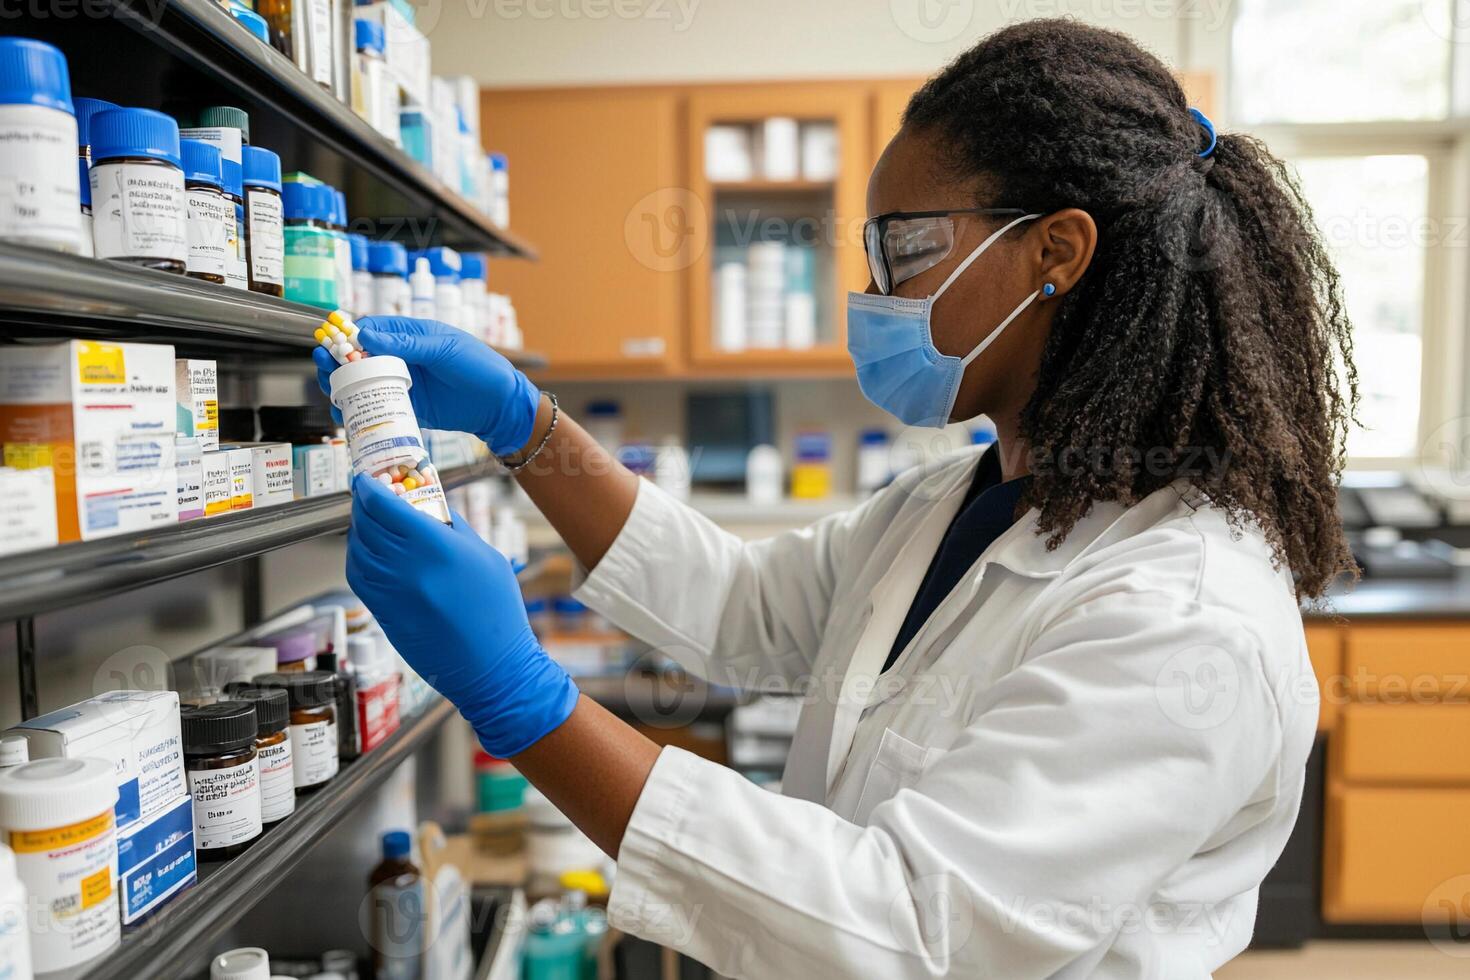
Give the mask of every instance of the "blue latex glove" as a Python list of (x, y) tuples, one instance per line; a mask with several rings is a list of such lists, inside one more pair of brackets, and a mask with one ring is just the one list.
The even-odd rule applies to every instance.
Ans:
[(454, 703), (476, 732), (485, 750), (503, 759), (516, 755), (562, 724), (570, 715), (580, 695), (572, 679), (546, 653), (528, 625), (520, 587), (507, 560), (477, 536), (463, 517), (455, 513), (453, 528), (417, 511), (378, 482), (362, 474), (353, 481), (353, 507), (347, 547), (346, 576), (351, 589), (373, 613), (396, 650), (433, 687)]
[[(370, 353), (397, 356), (409, 365), (412, 382), (410, 397), (420, 422), (430, 428), (471, 433), (485, 441), (495, 455), (504, 456), (518, 452), (529, 442), (540, 401), (540, 391), (505, 358), (474, 336), (437, 321), (400, 317), (369, 316), (357, 320), (362, 347)], [(330, 394), (329, 375), (339, 366), (326, 350), (318, 346), (313, 353), (322, 390)]]

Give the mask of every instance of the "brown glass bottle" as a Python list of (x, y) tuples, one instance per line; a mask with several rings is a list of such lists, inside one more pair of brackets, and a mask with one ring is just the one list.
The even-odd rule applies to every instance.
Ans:
[(258, 729), (255, 706), (251, 702), (226, 700), (204, 705), (189, 705), (181, 708), (181, 723), (188, 785), (194, 801), (195, 846), (199, 860), (234, 858), (245, 851), (262, 832), (258, 768), (255, 741)]
[(247, 268), (247, 282), (250, 290), (278, 297), (284, 296), (284, 230), (280, 159), (275, 153), (260, 147), (246, 145), (242, 147), (242, 167), (245, 208), (244, 236)]
[(297, 793), (310, 792), (322, 786), (338, 773), (338, 738), (336, 730), (336, 676), (326, 671), (303, 671), (294, 673), (276, 673), (260, 675), (252, 679), (256, 686), (285, 689), (290, 708), (288, 731), (292, 747), (293, 777)]
[[(199, 181), (185, 180), (186, 196), (193, 192), (197, 192), (207, 195), (212, 194), (219, 199), (219, 207), (221, 211), (231, 205), (225, 198), (221, 187)], [(188, 277), (222, 285), (227, 281), (223, 273), (217, 274), (194, 270), (188, 270), (186, 264), (186, 273)]]
[(370, 911), (369, 936), (375, 974), (380, 977), (416, 977), (420, 975), (423, 929), (426, 918), (424, 884), (421, 871), (411, 862), (411, 837), (402, 830), (384, 833), (381, 840), (382, 860), (369, 874)]
[[(106, 226), (115, 219), (104, 206), (105, 196), (103, 200), (94, 199), (94, 239), (98, 246), (97, 257), (133, 264), (161, 271), (180, 274), (185, 273), (186, 260), (179, 256), (137, 254), (125, 241), (121, 247), (106, 248), (104, 244), (111, 239)], [(143, 167), (159, 170), (161, 176), (167, 177), (170, 170), (177, 175), (177, 185), (181, 193), (183, 188), (183, 169), (173, 162), (147, 156), (120, 156), (93, 160), (92, 169), (97, 174), (96, 185), (104, 191), (111, 174), (119, 167)], [(187, 247), (184, 243), (184, 214), (178, 213), (179, 242), (184, 245), (179, 255), (184, 254)], [(184, 207), (183, 194), (179, 193), (176, 207)], [(126, 239), (126, 233), (118, 237)], [(121, 223), (120, 214), (116, 220)]]
[(257, 714), (257, 733), (254, 745), (257, 753), (257, 763), (260, 776), (262, 823), (268, 828), (294, 812), (295, 796), (292, 749), (288, 729), (290, 711), (287, 693), (284, 689), (253, 686), (240, 682), (233, 682), (225, 688), (226, 696), (232, 700), (249, 701), (255, 705)]

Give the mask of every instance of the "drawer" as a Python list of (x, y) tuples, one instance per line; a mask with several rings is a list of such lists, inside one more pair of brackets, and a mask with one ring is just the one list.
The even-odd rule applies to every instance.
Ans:
[(1323, 918), (1330, 923), (1421, 923), (1425, 906), (1445, 883), (1470, 867), (1470, 789), (1349, 788), (1333, 781), (1328, 789), (1324, 849)]
[(1347, 699), (1348, 689), (1342, 676), (1344, 629), (1340, 626), (1311, 624), (1304, 629), (1309, 654), (1319, 690), (1320, 704), (1317, 731), (1325, 731), (1334, 727), (1341, 705)]
[(1431, 625), (1384, 625), (1355, 626), (1347, 631), (1344, 653), (1344, 668), (1355, 699), (1394, 704), (1424, 703), (1444, 699), (1470, 704), (1470, 626), (1455, 624)]
[(1351, 783), (1416, 786), (1431, 785), (1462, 785), (1470, 789), (1470, 705), (1456, 704), (1401, 705), (1351, 704), (1343, 707), (1330, 747), (1335, 775)]

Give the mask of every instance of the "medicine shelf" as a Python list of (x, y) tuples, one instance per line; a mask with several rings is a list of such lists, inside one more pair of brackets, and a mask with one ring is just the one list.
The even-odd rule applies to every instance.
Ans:
[[(121, 340), (167, 342), (180, 347), (182, 352), (208, 355), (229, 350), (253, 354), (279, 354), (297, 356), (314, 346), (312, 334), (324, 316), (320, 309), (270, 296), (126, 264), (59, 253), (0, 242), (0, 322), (62, 336), (90, 335)], [(546, 358), (532, 352), (502, 352), (520, 369), (544, 367)]]
[[(350, 517), (350, 496), (344, 492), (264, 508), (185, 522), (155, 531), (67, 544), (8, 557), (0, 566), (0, 621), (24, 618), (255, 556), (313, 538), (347, 530)], [(497, 464), (487, 462), (441, 470), (446, 490), (497, 473)]]
[(536, 250), (506, 229), (497, 226), (465, 198), (373, 128), (333, 94), (310, 79), (290, 59), (254, 36), (215, 0), (170, 0), (140, 4), (134, 0), (100, 0), (100, 12), (73, 18), (25, 14), (7, 22), (7, 32), (36, 37), (57, 45), (67, 55), (74, 95), (104, 98), (119, 104), (150, 107), (172, 112), (210, 104), (234, 104), (250, 113), (252, 143), (279, 152), (285, 171), (303, 170), (345, 191), (355, 231), (363, 231), (357, 219), (372, 219), (378, 232), (417, 248), (437, 244), (533, 259)]
[(298, 797), (296, 811), (260, 838), (243, 856), (221, 863), (200, 862), (199, 881), (140, 924), (125, 930), (121, 947), (93, 963), (65, 974), (67, 980), (167, 980), (187, 976), (202, 954), (231, 929), (245, 912), (254, 906), (340, 822), (351, 817), (359, 803), (367, 799), (399, 765), (426, 744), (444, 722), (455, 714), (452, 704), (436, 695), (427, 707), (374, 750), (343, 766), (337, 777), (315, 793)]

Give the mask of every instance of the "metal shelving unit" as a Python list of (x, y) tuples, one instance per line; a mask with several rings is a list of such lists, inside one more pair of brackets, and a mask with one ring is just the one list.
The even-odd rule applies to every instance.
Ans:
[(305, 858), (323, 838), (402, 763), (426, 743), (454, 713), (453, 705), (439, 697), (376, 749), (345, 765), (335, 778), (311, 795), (298, 797), (296, 812), (266, 833), (242, 856), (221, 864), (200, 863), (199, 882), (138, 925), (125, 930), (121, 948), (65, 976), (67, 980), (168, 980), (189, 975), (199, 950), (227, 933), (244, 913), (268, 895), (273, 885)]

